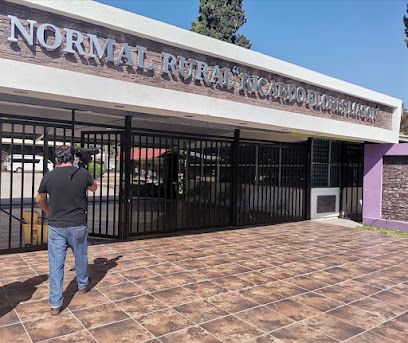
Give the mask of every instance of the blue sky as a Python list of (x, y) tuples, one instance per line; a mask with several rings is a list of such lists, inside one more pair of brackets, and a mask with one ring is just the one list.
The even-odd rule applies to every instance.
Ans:
[[(252, 50), (355, 84), (404, 100), (405, 107), (408, 107), (408, 50), (403, 40), (404, 26), (402, 20), (408, 2), (400, 0), (353, 1), (341, 0), (312, 1), (304, 0), (297, 1), (257, 0), (243, 0), (248, 22), (239, 31), (252, 41)], [(186, 29), (191, 28), (191, 22), (197, 18), (199, 0), (99, 0), (97, 1)]]

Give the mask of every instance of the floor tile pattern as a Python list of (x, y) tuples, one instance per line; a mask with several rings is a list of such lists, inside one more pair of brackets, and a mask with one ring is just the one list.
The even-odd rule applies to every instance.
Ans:
[(325, 343), (338, 342), (361, 343), (383, 343), (408, 342), (408, 238), (316, 222), (307, 221), (296, 223), (124, 242), (103, 243), (89, 246), (89, 267), (92, 289), (85, 295), (76, 294), (74, 255), (70, 251), (66, 257), (63, 312), (58, 316), (50, 317), (48, 298), (49, 289), (47, 252), (43, 251), (0, 256), (0, 342), (58, 342), (223, 343)]

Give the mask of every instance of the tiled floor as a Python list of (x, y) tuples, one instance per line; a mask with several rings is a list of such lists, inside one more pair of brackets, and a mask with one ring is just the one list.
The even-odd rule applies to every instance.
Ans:
[(65, 307), (60, 316), (50, 317), (48, 299), (48, 265), (46, 252), (39, 252), (0, 256), (0, 342), (88, 342), (211, 343), (220, 342), (275, 343), (332, 342), (369, 343), (408, 342), (408, 239), (318, 222), (304, 222), (229, 231), (89, 246), (89, 258), (93, 289), (85, 295), (76, 294), (74, 263), (71, 253), (67, 258), (65, 273)]

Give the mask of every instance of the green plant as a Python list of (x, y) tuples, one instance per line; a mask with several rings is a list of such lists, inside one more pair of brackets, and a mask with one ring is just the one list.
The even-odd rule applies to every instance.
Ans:
[(408, 233), (407, 232), (389, 229), (382, 229), (378, 228), (365, 224), (356, 227), (359, 229), (362, 229), (372, 231), (379, 232), (387, 234), (396, 235), (401, 236), (408, 237)]
[(199, 5), (199, 15), (196, 20), (192, 22), (191, 31), (221, 40), (246, 48), (251, 48), (251, 43), (244, 35), (236, 33), (247, 21), (245, 12), (243, 8), (243, 0), (200, 0)]
[(89, 164), (88, 169), (91, 175), (95, 178), (100, 178), (105, 172), (105, 170), (100, 164), (96, 164), (93, 162)]

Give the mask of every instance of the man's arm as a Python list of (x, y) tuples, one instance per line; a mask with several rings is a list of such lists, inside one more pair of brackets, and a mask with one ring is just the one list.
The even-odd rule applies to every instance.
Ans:
[(91, 175), (88, 170), (84, 169), (87, 174), (87, 185), (88, 185), (87, 189), (92, 192), (95, 192), (97, 189), (97, 184), (96, 182)]
[(97, 189), (97, 184), (95, 180), (93, 184), (93, 185), (88, 187), (88, 190), (92, 192), (95, 192)]
[(47, 193), (38, 193), (36, 199), (37, 206), (38, 205), (41, 209), (41, 210), (45, 212), (47, 218), (49, 218), (50, 214), (50, 210), (48, 205), (47, 202)]

